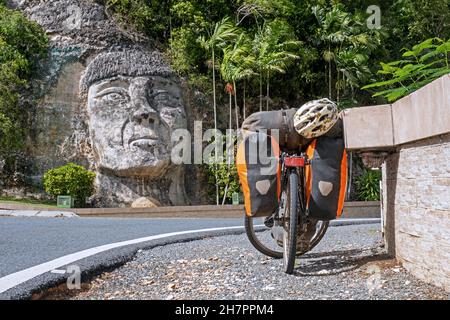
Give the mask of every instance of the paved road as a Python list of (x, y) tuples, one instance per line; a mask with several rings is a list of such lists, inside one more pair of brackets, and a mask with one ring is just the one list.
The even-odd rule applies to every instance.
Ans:
[(34, 218), (30, 219), (22, 218), (0, 218), (0, 254), (2, 258), (0, 262), (0, 277), (74, 252), (105, 244), (170, 232), (218, 227), (238, 226), (243, 224), (241, 219), (134, 219), (100, 218), (52, 219)]
[[(99, 246), (140, 238), (180, 231), (239, 226), (243, 226), (243, 219), (170, 219), (82, 218), (26, 218), (0, 217), (0, 299), (9, 299), (30, 298), (32, 293), (39, 291), (63, 282), (67, 279), (67, 275), (45, 272), (29, 278), (25, 281), (6, 291), (2, 290), (2, 281), (15, 275), (21, 279), (17, 273), (71, 254)], [(80, 267), (84, 277), (88, 278), (102, 271), (116, 268), (130, 259), (138, 249), (146, 249), (171, 243), (188, 241), (223, 234), (242, 233), (243, 229), (207, 232), (196, 234), (186, 234), (140, 242), (112, 249), (78, 259), (73, 260), (57, 268), (62, 270), (73, 263)]]
[[(243, 225), (242, 219), (150, 219), (98, 218), (22, 218), (0, 217), (0, 279), (11, 274), (75, 252), (107, 244), (160, 234), (172, 232), (210, 228), (237, 226)], [(83, 260), (78, 263), (82, 271), (99, 269), (112, 268), (126, 261), (139, 249), (149, 247), (147, 243), (140, 243), (102, 253)], [(0, 294), (0, 299), (19, 298), (30, 298), (30, 292), (45, 288), (61, 280), (61, 276), (47, 273)], [(186, 241), (192, 239), (199, 238), (199, 235), (173, 237), (152, 242), (150, 247), (161, 245), (181, 240)]]

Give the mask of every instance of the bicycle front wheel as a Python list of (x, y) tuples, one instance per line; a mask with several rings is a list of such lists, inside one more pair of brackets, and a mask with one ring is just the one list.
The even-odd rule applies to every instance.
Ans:
[[(257, 218), (245, 216), (245, 230), (248, 238), (252, 245), (260, 252), (267, 256), (277, 259), (281, 259), (283, 256), (283, 252), (273, 240), (272, 238), (268, 237), (264, 238), (263, 232), (260, 232), (260, 235), (258, 236), (255, 230), (255, 226), (256, 220), (262, 224), (264, 223), (264, 218)], [(270, 229), (268, 228), (265, 230), (270, 231)]]
[(297, 250), (296, 251), (297, 243), (297, 236), (299, 200), (298, 195), (298, 175), (296, 171), (292, 171), (289, 176), (289, 180), (287, 186), (286, 195), (287, 205), (285, 209), (283, 228), (284, 229), (283, 236), (283, 268), (285, 273), (292, 275), (294, 268)]

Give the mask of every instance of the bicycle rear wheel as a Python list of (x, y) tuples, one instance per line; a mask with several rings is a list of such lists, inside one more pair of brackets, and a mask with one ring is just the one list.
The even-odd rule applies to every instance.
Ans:
[(296, 171), (290, 173), (286, 191), (287, 193), (287, 204), (284, 215), (284, 221), (283, 228), (284, 226), (283, 241), (283, 268), (284, 272), (288, 274), (292, 274), (294, 269), (295, 261), (297, 250), (297, 238), (298, 216), (298, 206), (299, 202), (298, 195), (298, 175)]
[(319, 226), (317, 229), (317, 231), (311, 242), (311, 244), (308, 251), (305, 252), (301, 254), (303, 254), (307, 252), (312, 250), (315, 246), (317, 246), (324, 236), (329, 226), (329, 221), (319, 221)]

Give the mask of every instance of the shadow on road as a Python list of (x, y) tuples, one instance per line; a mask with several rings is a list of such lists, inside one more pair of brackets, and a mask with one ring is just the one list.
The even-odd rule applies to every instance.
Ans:
[(340, 250), (328, 252), (306, 254), (297, 261), (296, 269), (293, 275), (302, 276), (328, 276), (346, 272), (357, 269), (366, 264), (374, 261), (391, 260), (392, 258), (390, 257), (379, 248), (375, 248), (371, 249), (362, 249)]

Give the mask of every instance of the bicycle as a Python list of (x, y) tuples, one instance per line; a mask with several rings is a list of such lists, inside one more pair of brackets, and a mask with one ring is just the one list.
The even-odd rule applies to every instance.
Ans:
[(259, 251), (267, 256), (279, 259), (283, 258), (283, 269), (285, 273), (292, 274), (294, 270), (295, 262), (296, 257), (302, 255), (311, 250), (318, 244), (325, 234), (328, 228), (329, 221), (317, 221), (315, 233), (306, 246), (302, 245), (300, 247), (298, 241), (299, 237), (306, 232), (309, 225), (313, 221), (308, 215), (306, 208), (306, 166), (310, 165), (310, 161), (304, 153), (298, 155), (294, 154), (290, 154), (283, 152), (280, 157), (281, 171), (281, 193), (279, 201), (279, 209), (272, 215), (264, 220), (264, 225), (268, 228), (272, 229), (272, 237), (275, 238), (277, 246), (282, 246), (282, 251), (277, 250), (266, 244), (257, 236), (254, 224), (256, 218), (245, 216), (245, 228), (247, 236), (252, 245)]

